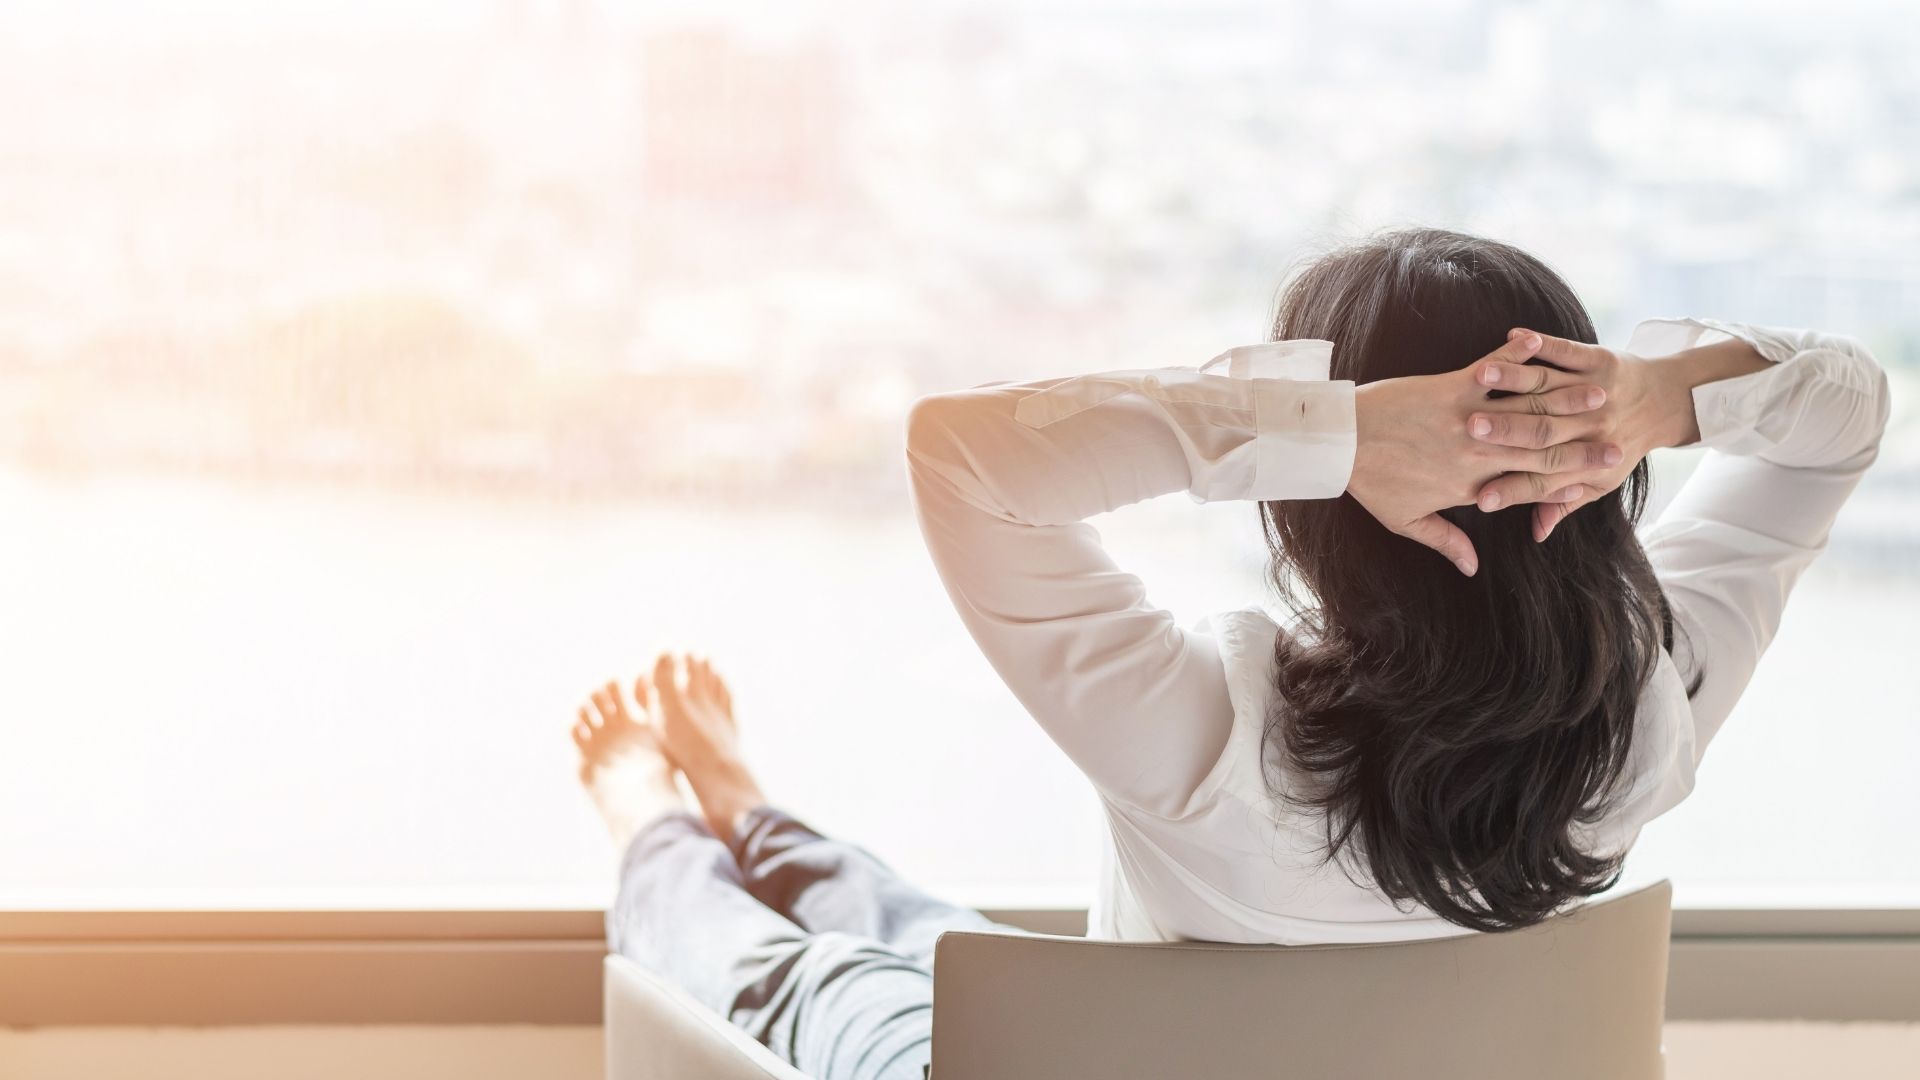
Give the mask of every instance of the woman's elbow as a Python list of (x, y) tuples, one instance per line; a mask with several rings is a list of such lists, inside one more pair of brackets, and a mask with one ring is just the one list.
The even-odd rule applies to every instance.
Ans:
[(1853, 429), (1864, 442), (1866, 451), (1876, 454), (1889, 423), (1892, 411), (1892, 388), (1888, 373), (1869, 349), (1856, 338), (1833, 335), (1822, 343), (1821, 373), (1826, 382), (1839, 388), (1836, 392), (1854, 399), (1860, 419)]
[(905, 434), (906, 446), (910, 456), (922, 453), (937, 440), (944, 440), (946, 436), (948, 406), (944, 404), (945, 394), (935, 393), (922, 396), (913, 402), (907, 413)]
[(1889, 374), (1866, 346), (1855, 339), (1845, 338), (1846, 350), (1855, 363), (1860, 388), (1866, 400), (1865, 410), (1869, 419), (1868, 428), (1873, 446), (1878, 447), (1889, 424), (1892, 412), (1892, 389)]
[(907, 414), (905, 440), (909, 458), (952, 460), (970, 430), (977, 430), (986, 420), (984, 396), (975, 390), (952, 390), (924, 395), (913, 402)]

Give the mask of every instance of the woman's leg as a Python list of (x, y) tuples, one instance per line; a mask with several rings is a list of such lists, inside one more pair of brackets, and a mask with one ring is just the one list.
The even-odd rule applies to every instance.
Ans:
[(920, 1080), (930, 1049), (932, 980), (928, 968), (874, 940), (841, 933), (811, 934), (749, 895), (733, 853), (681, 799), (654, 725), (634, 719), (617, 686), (596, 693), (592, 710), (583, 708), (573, 734), (582, 754), (581, 779), (624, 851), (618, 895), (606, 918), (609, 947), (677, 984), (817, 1080)]
[(607, 917), (609, 947), (671, 980), (816, 1080), (919, 1080), (930, 1057), (932, 986), (930, 970), (873, 939), (839, 933), (811, 934), (753, 898), (744, 888), (732, 853), (695, 814), (683, 811), (668, 814), (639, 832), (622, 862), (620, 891)]
[(763, 903), (812, 933), (838, 932), (878, 940), (910, 959), (930, 966), (938, 933), (950, 929), (1005, 930), (974, 911), (936, 899), (907, 883), (873, 855), (853, 845), (823, 837), (789, 815), (771, 807), (738, 751), (738, 730), (727, 685), (704, 659), (685, 658), (677, 669), (672, 656), (664, 654), (657, 660), (650, 685), (644, 679), (635, 690), (649, 689), (658, 700), (662, 735), (669, 755), (689, 779), (712, 830), (730, 846), (743, 874), (744, 887)]
[(930, 967), (937, 937), (946, 930), (1011, 931), (973, 910), (938, 899), (906, 881), (870, 852), (851, 843), (822, 836), (787, 813), (767, 805), (749, 811), (730, 843), (747, 891), (764, 904), (810, 932), (839, 931), (880, 940), (902, 955)]

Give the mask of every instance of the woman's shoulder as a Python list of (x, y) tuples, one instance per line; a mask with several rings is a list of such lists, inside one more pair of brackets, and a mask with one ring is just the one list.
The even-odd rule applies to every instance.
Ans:
[(1265, 647), (1269, 652), (1276, 636), (1284, 627), (1262, 606), (1254, 605), (1246, 607), (1212, 613), (1196, 621), (1191, 627), (1192, 631), (1213, 636), (1225, 646), (1230, 644), (1237, 649), (1257, 649)]
[(1230, 688), (1235, 688), (1236, 713), (1240, 711), (1239, 687), (1260, 688), (1263, 692), (1256, 703), (1260, 716), (1265, 714), (1266, 694), (1274, 685), (1277, 643), (1297, 635), (1294, 616), (1288, 613), (1279, 617), (1263, 606), (1250, 606), (1211, 614), (1194, 624), (1193, 631), (1211, 636), (1217, 644)]
[(1188, 810), (1207, 805), (1227, 792), (1248, 803), (1263, 804), (1269, 800), (1265, 775), (1265, 737), (1269, 707), (1274, 691), (1274, 647), (1278, 636), (1288, 630), (1263, 607), (1252, 606), (1210, 614), (1192, 625), (1191, 631), (1212, 637), (1216, 643), (1234, 714), (1230, 734), (1213, 769), (1194, 793)]

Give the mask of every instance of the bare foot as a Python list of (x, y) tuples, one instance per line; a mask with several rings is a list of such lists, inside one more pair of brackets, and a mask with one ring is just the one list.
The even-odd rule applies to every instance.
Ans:
[(663, 652), (657, 659), (651, 683), (659, 704), (659, 728), (668, 755), (687, 777), (711, 829), (724, 840), (733, 837), (743, 814), (767, 802), (740, 754), (737, 727), (731, 711), (731, 696), (725, 684), (704, 659), (682, 654), (679, 674), (672, 656)]
[(612, 682), (593, 692), (591, 706), (581, 706), (571, 734), (581, 752), (580, 779), (607, 824), (617, 846), (624, 850), (638, 830), (666, 812), (688, 808), (674, 780), (673, 767), (663, 748), (660, 735), (645, 711), (645, 679), (636, 688), (640, 707), (638, 720), (629, 710), (618, 683)]

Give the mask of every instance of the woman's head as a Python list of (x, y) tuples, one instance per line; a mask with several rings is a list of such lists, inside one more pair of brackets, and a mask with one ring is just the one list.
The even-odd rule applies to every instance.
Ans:
[[(1325, 812), (1330, 858), (1343, 858), (1395, 901), (1414, 901), (1457, 924), (1490, 931), (1528, 925), (1616, 880), (1620, 861), (1580, 849), (1575, 826), (1598, 818), (1627, 766), (1637, 700), (1671, 634), (1665, 599), (1632, 530), (1646, 495), (1647, 466), (1643, 460), (1619, 488), (1564, 519), (1544, 544), (1532, 540), (1529, 504), (1488, 513), (1471, 506), (1442, 511), (1470, 537), (1480, 557), (1479, 574), (1467, 578), (1427, 548), (1387, 530), (1352, 498), (1262, 503), (1276, 584), (1301, 614), (1300, 633), (1278, 641), (1275, 707), (1267, 732), (1285, 775), (1270, 778), (1288, 797)], [(1452, 232), (1421, 229), (1389, 233), (1327, 255), (1309, 266), (1284, 290), (1274, 338), (1321, 338), (1334, 342), (1331, 378), (1369, 381), (1458, 370), (1503, 344), (1513, 326), (1589, 343), (1597, 339), (1590, 319), (1570, 287), (1546, 265), (1512, 246)]]

